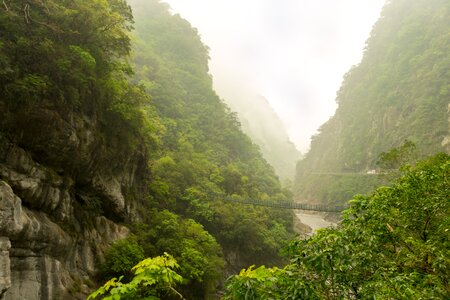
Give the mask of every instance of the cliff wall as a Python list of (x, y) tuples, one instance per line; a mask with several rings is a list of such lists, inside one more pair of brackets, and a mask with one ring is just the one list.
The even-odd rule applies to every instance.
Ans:
[(2, 112), (5, 116), (0, 137), (0, 289), (3, 299), (83, 299), (92, 286), (96, 264), (110, 242), (127, 236), (129, 230), (120, 223), (137, 218), (131, 197), (137, 195), (137, 182), (142, 182), (144, 174), (139, 166), (144, 157), (138, 150), (129, 151), (127, 155), (119, 148), (109, 149), (116, 140), (110, 138), (108, 144), (102, 144), (102, 132), (93, 117), (75, 113), (64, 115), (52, 108), (28, 110), (28, 112)]

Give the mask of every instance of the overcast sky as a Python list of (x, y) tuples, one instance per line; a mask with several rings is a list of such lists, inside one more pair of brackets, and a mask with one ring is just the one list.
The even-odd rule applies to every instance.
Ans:
[(385, 0), (163, 0), (169, 3), (174, 13), (178, 13), (192, 24), (198, 30), (203, 42), (210, 47), (210, 71), (213, 76), (215, 89), (222, 98), (227, 99), (241, 95), (260, 94), (267, 98), (272, 107), (282, 120), (291, 139), (300, 151), (304, 152), (308, 149), (311, 137), (324, 122), (332, 116), (336, 108), (335, 96), (344, 75), (352, 65), (359, 63), (366, 40), (374, 23), (378, 18)]

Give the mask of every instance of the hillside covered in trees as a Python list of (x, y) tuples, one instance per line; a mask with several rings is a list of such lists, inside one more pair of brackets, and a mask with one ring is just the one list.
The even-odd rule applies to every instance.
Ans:
[(351, 198), (354, 193), (366, 193), (381, 182), (366, 172), (373, 170), (377, 172), (383, 171), (378, 162), (382, 153), (396, 147), (401, 147), (406, 140), (415, 145), (417, 158), (441, 151), (450, 151), (450, 3), (444, 0), (422, 1), (395, 0), (387, 3), (367, 42), (362, 61), (346, 74), (336, 99), (338, 107), (334, 116), (319, 129), (319, 133), (313, 137), (310, 150), (297, 167), (296, 187), (295, 192), (296, 198), (303, 201), (322, 202), (343, 202)]
[(178, 262), (183, 279), (182, 292), (188, 299), (210, 299), (221, 279), (253, 263), (280, 264), (279, 251), (292, 235), (292, 216), (290, 212), (226, 203), (223, 197), (290, 200), (290, 192), (282, 189), (273, 169), (263, 158), (259, 150), (242, 131), (235, 116), (213, 91), (211, 77), (208, 73), (208, 50), (189, 23), (177, 15), (172, 15), (166, 5), (157, 0), (129, 1), (134, 10), (123, 0), (65, 1), (3, 1), (0, 16), (0, 246), (0, 293), (7, 299), (81, 299), (100, 281), (123, 273), (130, 279), (130, 268), (145, 257), (161, 256), (168, 251)]
[(242, 130), (259, 146), (264, 157), (273, 167), (283, 184), (292, 184), (292, 181), (295, 176), (295, 168), (298, 161), (301, 157), (301, 154), (290, 140), (285, 127), (279, 117), (270, 105), (267, 99), (260, 95), (256, 95), (248, 92), (239, 96), (234, 94), (233, 99), (223, 99), (229, 104), (231, 109), (236, 112), (242, 126)]
[(405, 168), (400, 178), (366, 196), (355, 196), (349, 203), (350, 208), (344, 211), (342, 220), (336, 228), (323, 229), (309, 239), (294, 241), (287, 249), (287, 254), (291, 260), (284, 268), (251, 267), (243, 270), (228, 281), (224, 299), (232, 300), (245, 299), (448, 299), (450, 295), (450, 200), (450, 158), (448, 154), (441, 153), (418, 163), (414, 168)]
[[(213, 90), (208, 67), (208, 50), (190, 24), (158, 0), (23, 1), (5, 0), (0, 7), (0, 299), (86, 299), (97, 299), (107, 295), (117, 299), (237, 299), (445, 298), (449, 298), (449, 196), (449, 156), (443, 153), (402, 169), (402, 177), (368, 196), (354, 197), (338, 228), (323, 230), (308, 240), (293, 240), (292, 215), (290, 211), (241, 205), (226, 198), (291, 201), (291, 192), (283, 188), (273, 170), (254, 143), (242, 132), (237, 118)], [(450, 139), (448, 118), (449, 86), (450, 4), (443, 0), (389, 1), (369, 40), (363, 61), (348, 73), (338, 94), (339, 109), (313, 140), (310, 153), (297, 166), (297, 196), (303, 199), (330, 202), (350, 199), (351, 194), (379, 184), (377, 177), (365, 174), (368, 170), (391, 169), (416, 157), (449, 150)]]

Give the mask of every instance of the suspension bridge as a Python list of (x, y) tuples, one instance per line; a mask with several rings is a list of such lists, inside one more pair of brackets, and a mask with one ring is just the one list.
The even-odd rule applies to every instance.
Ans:
[(250, 205), (254, 205), (267, 207), (287, 209), (295, 209), (312, 211), (329, 212), (340, 212), (346, 209), (348, 207), (344, 206), (335, 205), (315, 204), (281, 201), (260, 200), (254, 199), (243, 199), (228, 197), (222, 197), (218, 198), (226, 202), (231, 202)]

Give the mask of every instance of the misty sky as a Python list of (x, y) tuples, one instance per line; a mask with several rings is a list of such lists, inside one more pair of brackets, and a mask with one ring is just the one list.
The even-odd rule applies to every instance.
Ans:
[(215, 89), (221, 97), (227, 99), (258, 94), (265, 96), (283, 122), (291, 139), (300, 151), (305, 152), (309, 146), (310, 138), (317, 130), (336, 110), (335, 96), (344, 75), (350, 67), (360, 62), (365, 42), (369, 36), (371, 28), (379, 16), (384, 0), (183, 0), (163, 0), (169, 3), (174, 13), (178, 13), (198, 29), (204, 43), (210, 47), (210, 71), (213, 76)]

